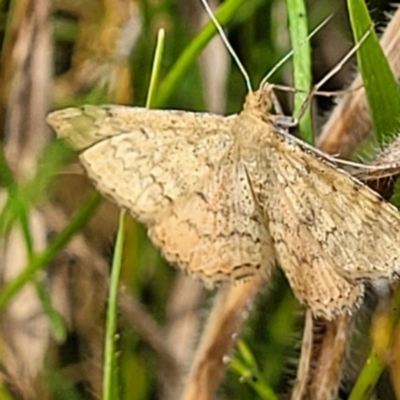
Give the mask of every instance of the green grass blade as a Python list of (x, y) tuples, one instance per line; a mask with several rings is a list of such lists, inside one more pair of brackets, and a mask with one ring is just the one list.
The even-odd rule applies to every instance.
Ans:
[(246, 382), (258, 395), (260, 399), (267, 400), (278, 400), (277, 396), (273, 390), (263, 378), (259, 371), (259, 369), (255, 357), (252, 353), (249, 346), (242, 340), (239, 340), (237, 346), (237, 350), (239, 354), (233, 356), (230, 362), (230, 369), (232, 370), (240, 376), (241, 381)]
[[(292, 46), (296, 50), (293, 55), (293, 75), (294, 87), (300, 91), (295, 94), (294, 101), (294, 116), (300, 110), (302, 106), (307, 100), (311, 85), (311, 50), (309, 41), (307, 41), (308, 31), (308, 24), (306, 7), (303, 0), (286, 0), (287, 5), (289, 24), (289, 29)], [(301, 138), (308, 143), (313, 144), (314, 140), (312, 129), (311, 111), (308, 106), (299, 123)]]
[(122, 262), (125, 219), (125, 212), (121, 210), (119, 224), (113, 260), (111, 275), (106, 322), (105, 353), (103, 388), (103, 400), (118, 400), (118, 391), (116, 365), (116, 350), (115, 346), (117, 322), (117, 305), (119, 280)]
[[(119, 398), (118, 391), (117, 361), (115, 343), (115, 339), (117, 324), (117, 302), (119, 281), (121, 270), (123, 251), (123, 246), (125, 231), (125, 211), (121, 211), (113, 261), (108, 302), (106, 325), (105, 350), (103, 390), (103, 398), (106, 400), (115, 400)], [(165, 41), (165, 32), (161, 29), (158, 33), (153, 65), (147, 99), (146, 106), (148, 109), (151, 105), (158, 79), (160, 70)]]
[(25, 269), (18, 276), (18, 277), (4, 285), (0, 293), (0, 313), (4, 311), (9, 302), (25, 284), (32, 280), (38, 271), (46, 267), (49, 262), (54, 258), (71, 239), (87, 222), (90, 219), (101, 200), (101, 196), (96, 192), (79, 210), (68, 225), (64, 229), (48, 246), (42, 253), (33, 256)]
[(4, 149), (1, 145), (0, 148), (0, 186), (6, 187), (6, 188), (12, 185), (15, 185), (15, 183), (12, 172), (9, 167), (4, 154)]
[(8, 195), (7, 200), (0, 212), (0, 238), (5, 236), (9, 231), (15, 222), (19, 222), (22, 229), (28, 251), (30, 253), (32, 249), (32, 242), (29, 231), (29, 209), (37, 204), (48, 193), (48, 189), (56, 174), (54, 171), (58, 171), (61, 165), (63, 165), (70, 156), (71, 152), (65, 145), (60, 142), (53, 142), (46, 148), (38, 164), (36, 175), (32, 180), (18, 187), (14, 181), (12, 173), (1, 151), (0, 152), (0, 184), (5, 187)]
[[(383, 146), (389, 142), (400, 127), (399, 119), (400, 111), (400, 96), (397, 85), (381, 47), (375, 32), (372, 32), (362, 45), (357, 54), (358, 63), (363, 79), (372, 119), (373, 126), (378, 143)], [(358, 400), (369, 399), (380, 376), (386, 366), (383, 360), (376, 354), (376, 350), (372, 348), (369, 356), (357, 379), (349, 398), (351, 400)], [(361, 0), (347, 0), (353, 33), (357, 43), (365, 33), (372, 25), (365, 2)], [(391, 325), (395, 326), (398, 320), (400, 295), (397, 291), (393, 300), (396, 306), (392, 307)]]
[(364, 400), (370, 399), (373, 392), (376, 384), (386, 365), (372, 350), (364, 367), (358, 377), (355, 385), (352, 390), (349, 400)]
[[(354, 386), (349, 397), (349, 400), (366, 400), (370, 399), (376, 385), (383, 371), (386, 367), (386, 363), (380, 357), (375, 347), (373, 346), (363, 368), (358, 376)], [(400, 318), (400, 290), (396, 290), (392, 300), (392, 304), (390, 308), (388, 331), (386, 335), (389, 340), (393, 339), (393, 335), (398, 331), (398, 326)], [(389, 342), (385, 345), (390, 346)], [(387, 347), (385, 346), (380, 346), (381, 347)]]
[(67, 329), (66, 324), (64, 320), (58, 311), (53, 307), (49, 293), (47, 289), (42, 281), (35, 281), (35, 288), (43, 309), (45, 313), (49, 320), (52, 333), (56, 340), (62, 342), (64, 341), (67, 335)]
[(7, 200), (2, 209), (0, 215), (0, 238), (7, 233), (16, 219), (19, 220), (23, 233), (26, 237), (28, 252), (32, 249), (31, 237), (30, 237), (27, 220), (26, 209), (19, 193), (18, 187), (14, 180), (13, 174), (6, 161), (2, 147), (0, 147), (0, 186), (3, 186), (7, 192)]
[[(375, 33), (376, 32), (372, 32), (361, 46), (357, 53), (358, 64), (362, 75), (368, 101), (371, 113), (373, 127), (378, 141), (381, 145), (387, 143), (395, 133), (399, 131), (400, 125), (399, 117), (400, 113), (400, 96), (395, 79)], [(372, 23), (366, 6), (364, 0), (347, 0), (353, 34), (356, 42), (359, 42), (362, 37), (371, 27)]]
[(165, 33), (164, 29), (160, 29), (158, 32), (156, 47), (155, 51), (152, 71), (150, 81), (148, 93), (146, 101), (146, 108), (150, 108), (153, 100), (154, 95), (157, 85), (160, 73), (162, 56), (164, 51), (165, 43)]
[[(0, 179), (4, 186), (7, 192), (7, 201), (0, 215), (0, 237), (6, 234), (11, 229), (13, 225), (19, 225), (26, 249), (26, 253), (30, 263), (34, 255), (34, 246), (31, 231), (31, 210), (35, 203), (46, 191), (54, 175), (53, 171), (56, 171), (65, 158), (65, 154), (60, 153), (60, 148), (56, 145), (50, 145), (45, 150), (41, 161), (44, 161), (44, 165), (39, 163), (36, 177), (30, 182), (23, 187), (17, 186), (13, 178), (12, 172), (5, 159), (3, 152), (0, 155)], [(65, 324), (61, 316), (53, 307), (49, 296), (46, 289), (41, 281), (35, 280), (35, 287), (38, 298), (41, 303), (42, 308), (48, 318), (54, 336), (59, 340), (63, 340), (66, 335), (66, 329)]]

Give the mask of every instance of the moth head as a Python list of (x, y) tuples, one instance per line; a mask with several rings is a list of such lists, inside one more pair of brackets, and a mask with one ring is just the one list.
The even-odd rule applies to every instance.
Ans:
[(270, 114), (272, 107), (273, 102), (272, 97), (273, 93), (272, 86), (268, 84), (264, 84), (260, 89), (256, 91), (252, 91), (248, 93), (244, 106), (244, 111), (249, 111), (254, 114), (257, 113), (259, 117), (263, 119)]

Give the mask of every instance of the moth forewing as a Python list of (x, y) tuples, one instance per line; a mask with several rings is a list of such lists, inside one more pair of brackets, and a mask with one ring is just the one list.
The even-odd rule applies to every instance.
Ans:
[(311, 308), (314, 314), (330, 319), (335, 315), (351, 312), (362, 296), (363, 287), (360, 281), (366, 279), (390, 278), (398, 273), (400, 256), (400, 214), (393, 206), (381, 199), (379, 195), (326, 161), (309, 147), (293, 139), (279, 123), (280, 119), (268, 112), (271, 104), (270, 86), (247, 96), (242, 113), (230, 117), (178, 111), (161, 111), (118, 106), (71, 109), (50, 114), (48, 121), (58, 133), (80, 152), (80, 158), (87, 172), (99, 190), (147, 225), (152, 239), (162, 250), (167, 259), (191, 274), (199, 276), (208, 285), (222, 281), (240, 280), (261, 273), (268, 275), (277, 259), (299, 300)]

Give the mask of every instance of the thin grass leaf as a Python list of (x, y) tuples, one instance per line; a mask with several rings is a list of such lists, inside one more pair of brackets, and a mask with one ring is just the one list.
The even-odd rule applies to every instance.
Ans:
[[(307, 39), (308, 35), (308, 23), (306, 6), (303, 0), (286, 0), (288, 12), (289, 28), (292, 46), (296, 50), (293, 54), (293, 75), (294, 87), (299, 90), (294, 97), (294, 116), (299, 111), (307, 100), (310, 89), (312, 84), (311, 77), (311, 50), (309, 42)], [(301, 138), (308, 143), (313, 144), (314, 140), (312, 129), (311, 112), (309, 106), (306, 110), (299, 123)]]
[[(375, 33), (373, 30), (357, 52), (358, 64), (361, 72), (371, 113), (373, 127), (378, 141), (382, 145), (388, 143), (395, 133), (399, 131), (400, 127), (400, 96), (395, 79)], [(371, 28), (372, 24), (365, 2), (362, 0), (347, 0), (353, 34), (356, 42), (359, 42), (365, 33)]]
[(36, 273), (47, 266), (54, 258), (67, 244), (72, 238), (89, 220), (100, 203), (102, 198), (98, 193), (95, 193), (78, 211), (67, 226), (53, 240), (43, 252), (37, 255), (33, 255), (26, 268), (13, 280), (4, 285), (0, 293), (0, 314), (4, 311), (10, 301), (18, 292), (22, 287), (33, 279)]
[(29, 253), (32, 249), (32, 239), (30, 238), (28, 216), (29, 210), (48, 194), (48, 190), (56, 175), (54, 171), (60, 170), (60, 167), (66, 163), (72, 153), (62, 142), (58, 141), (52, 143), (46, 147), (39, 161), (37, 171), (35, 177), (29, 182), (23, 185), (17, 186), (15, 182), (11, 171), (1, 151), (0, 152), (0, 181), (7, 191), (7, 200), (3, 206), (0, 213), (0, 239), (8, 233), (12, 226), (17, 221), (20, 223)]
[(117, 318), (117, 304), (119, 280), (122, 262), (125, 219), (125, 211), (121, 211), (120, 215), (119, 224), (112, 266), (106, 321), (105, 352), (103, 387), (103, 400), (117, 400), (119, 397), (118, 393), (117, 372), (117, 363), (115, 343), (116, 338)]
[(233, 356), (230, 362), (230, 369), (237, 373), (240, 377), (241, 382), (246, 382), (258, 395), (260, 399), (267, 400), (278, 400), (278, 397), (273, 390), (263, 378), (260, 373), (256, 360), (249, 347), (244, 341), (239, 341), (237, 347), (239, 354)]
[(15, 185), (15, 183), (11, 169), (9, 167), (4, 154), (4, 149), (1, 145), (0, 148), (0, 186), (6, 187), (6, 188), (12, 185)]
[[(363, 368), (358, 376), (354, 386), (349, 397), (349, 400), (366, 400), (370, 399), (378, 380), (386, 366), (386, 364), (383, 359), (379, 356), (380, 352), (373, 345)], [(398, 325), (400, 320), (400, 290), (397, 289), (393, 297), (389, 317), (388, 331), (385, 335), (388, 339), (385, 347), (389, 347), (390, 343), (393, 339), (393, 336), (398, 329)]]
[(239, 339), (237, 343), (237, 351), (239, 352), (240, 356), (248, 366), (253, 366), (258, 369), (257, 365), (256, 360), (250, 348), (246, 343), (246, 342), (240, 339)]
[(29, 205), (26, 197), (21, 192), (20, 188), (12, 182), (6, 187), (7, 193), (7, 201), (0, 215), (0, 238), (4, 234), (9, 231), (14, 223), (18, 223), (21, 229), (27, 252), (30, 255), (33, 251), (33, 243), (30, 230), (29, 215)]
[(64, 342), (66, 338), (67, 334), (67, 329), (66, 324), (64, 320), (58, 311), (53, 307), (50, 296), (48, 290), (45, 286), (42, 281), (36, 281), (35, 286), (36, 292), (41, 303), (42, 308), (48, 319), (50, 323), (50, 327), (53, 335), (58, 342)]
[[(26, 236), (28, 251), (32, 246), (30, 236), (27, 232), (27, 221), (25, 207), (21, 201), (24, 198), (19, 195), (18, 187), (14, 179), (13, 174), (4, 156), (3, 147), (0, 147), (0, 185), (4, 187), (7, 192), (7, 200), (2, 209), (0, 215), (0, 238), (8, 232), (16, 219), (20, 219), (22, 230)], [(25, 218), (21, 216), (25, 214)]]
[[(374, 31), (372, 32), (357, 52), (358, 63), (362, 76), (371, 113), (372, 121), (377, 141), (382, 146), (389, 142), (400, 127), (399, 117), (400, 113), (400, 96), (397, 85), (385, 56)], [(366, 362), (359, 375), (348, 400), (356, 400), (369, 399), (386, 365), (373, 346)], [(357, 42), (372, 25), (366, 5), (362, 0), (347, 0), (354, 37)], [(393, 299), (394, 306), (390, 315), (391, 327), (388, 335), (392, 335), (399, 319), (399, 312), (400, 294), (397, 290)]]
[(164, 51), (165, 43), (165, 33), (164, 29), (160, 29), (157, 36), (156, 47), (154, 55), (153, 67), (151, 75), (150, 81), (146, 103), (146, 108), (150, 108), (152, 103), (152, 102), (158, 82), (159, 77), (161, 69), (161, 64), (162, 56)]
[[(53, 151), (53, 162), (50, 162), (52, 157), (49, 158), (49, 152), (45, 150), (44, 157), (49, 163), (45, 162), (47, 172), (44, 171), (43, 167), (38, 169), (37, 175), (32, 182), (23, 188), (16, 186), (12, 177), (12, 173), (7, 164), (3, 156), (0, 156), (3, 169), (3, 175), (7, 183), (6, 187), (8, 194), (8, 201), (0, 216), (0, 223), (2, 227), (0, 231), (0, 237), (8, 232), (15, 222), (20, 226), (26, 249), (26, 253), (29, 259), (28, 264), (32, 261), (34, 254), (33, 240), (30, 227), (30, 208), (45, 191), (54, 175), (51, 171), (57, 170), (59, 165), (63, 160), (58, 151), (54, 154)], [(46, 290), (41, 282), (35, 280), (35, 288), (43, 310), (48, 317), (52, 331), (57, 340), (63, 340), (66, 335), (66, 329), (64, 321), (60, 315), (51, 304), (51, 300)], [(57, 162), (54, 164), (54, 155), (57, 156)], [(8, 221), (4, 222), (7, 217)], [(30, 191), (33, 195), (29, 195)]]
[[(103, 399), (108, 400), (116, 400), (119, 398), (118, 387), (117, 362), (115, 341), (117, 325), (117, 309), (118, 291), (123, 255), (123, 245), (125, 233), (125, 212), (124, 210), (120, 212), (119, 224), (113, 260), (110, 284), (106, 322), (105, 352), (104, 367), (103, 392)], [(146, 102), (146, 107), (150, 107), (158, 79), (160, 70), (165, 41), (165, 32), (161, 29), (158, 33), (153, 65), (147, 99)]]

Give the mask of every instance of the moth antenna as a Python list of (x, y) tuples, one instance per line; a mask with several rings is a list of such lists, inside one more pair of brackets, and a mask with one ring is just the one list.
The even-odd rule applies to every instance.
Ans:
[(251, 92), (253, 91), (251, 84), (250, 78), (245, 68), (230, 43), (222, 27), (218, 21), (206, 0), (201, 0), (207, 13), (214, 24), (219, 34), (227, 49), (231, 55), (243, 76), (244, 77), (246, 86), (248, 91)]
[(359, 41), (355, 45), (335, 66), (329, 73), (325, 75), (325, 77), (321, 79), (318, 83), (314, 85), (314, 91), (316, 91), (325, 83), (335, 75), (351, 57), (352, 57), (365, 41), (371, 33), (374, 27), (372, 24), (370, 27), (364, 34)]
[(336, 74), (343, 66), (355, 53), (361, 46), (368, 37), (373, 29), (373, 24), (364, 34), (356, 45), (336, 64), (334, 68), (333, 68), (316, 84), (314, 86), (305, 100), (295, 117), (298, 121), (302, 117), (310, 102), (313, 96), (317, 93), (319, 88)]
[(266, 75), (262, 80), (259, 87), (261, 89), (268, 81), (271, 76), (297, 51), (302, 47), (302, 45), (306, 43), (318, 32), (332, 19), (333, 15), (334, 14), (331, 14), (321, 22), (306, 38), (297, 48), (293, 49), (290, 51), (279, 61), (274, 66)]
[[(329, 97), (337, 96), (346, 94), (350, 92), (355, 92), (363, 88), (363, 85), (358, 85), (357, 87), (340, 90), (330, 91), (323, 91), (317, 90), (312, 93), (315, 95)], [(274, 83), (272, 85), (274, 89), (286, 92), (295, 93), (301, 93), (308, 94), (309, 90), (298, 89), (291, 86), (283, 85)]]
[(355, 92), (363, 88), (364, 87), (361, 83), (360, 85), (356, 86), (353, 88), (349, 88), (341, 90), (329, 91), (324, 91), (316, 90), (314, 93), (314, 95), (327, 97), (331, 97), (344, 95), (348, 93)]

